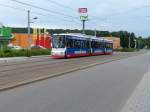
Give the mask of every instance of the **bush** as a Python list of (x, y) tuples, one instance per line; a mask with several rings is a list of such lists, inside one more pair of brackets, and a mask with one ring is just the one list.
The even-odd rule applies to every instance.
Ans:
[(27, 56), (31, 56), (46, 55), (50, 55), (51, 54), (51, 50), (45, 49), (33, 49), (30, 51), (24, 49), (20, 50), (15, 50), (7, 49), (3, 49), (5, 50), (0, 50), (0, 57), (18, 57)]
[(139, 51), (137, 49), (133, 48), (125, 48), (121, 50), (124, 52), (132, 52)]
[(31, 51), (31, 55), (35, 56), (40, 55), (50, 55), (51, 54), (51, 50), (45, 49), (32, 49)]
[(117, 49), (113, 51), (122, 52), (135, 52), (140, 50), (133, 48), (123, 48), (121, 49)]

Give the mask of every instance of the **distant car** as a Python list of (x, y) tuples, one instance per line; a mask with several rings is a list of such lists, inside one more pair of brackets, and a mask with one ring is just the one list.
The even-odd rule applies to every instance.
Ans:
[(32, 46), (31, 49), (47, 49), (44, 47), (39, 45), (37, 46)]
[(11, 44), (10, 45), (9, 43), (8, 48), (16, 50), (19, 50), (23, 48), (19, 46), (15, 46)]
[(19, 46), (14, 46), (10, 49), (18, 50), (23, 49)]

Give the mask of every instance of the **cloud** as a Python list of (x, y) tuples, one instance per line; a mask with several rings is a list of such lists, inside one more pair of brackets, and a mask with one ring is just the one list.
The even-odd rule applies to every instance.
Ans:
[[(52, 0), (53, 1), (57, 2), (60, 4), (64, 5), (64, 8), (59, 5), (51, 2), (51, 0), (20, 0), (21, 2), (25, 2), (34, 5), (36, 5), (43, 8), (65, 14), (65, 15), (74, 16), (77, 18), (79, 18), (78, 11), (77, 13), (78, 8), (82, 7), (86, 7), (88, 8), (90, 21), (86, 23), (88, 29), (92, 28), (92, 29), (96, 28), (100, 30), (127, 30), (135, 32), (139, 34), (140, 35), (144, 35), (148, 36), (148, 32), (150, 32), (148, 26), (150, 26), (149, 19), (146, 18), (146, 16), (150, 16), (149, 13), (150, 9), (149, 4), (150, 6), (150, 1), (148, 0), (135, 0), (137, 1), (129, 0), (58, 0), (60, 1)], [(39, 19), (34, 23), (38, 25), (43, 27), (45, 26), (51, 28), (79, 28), (81, 27), (81, 23), (79, 19), (76, 19), (71, 18), (62, 16), (64, 15), (52, 14), (53, 13), (43, 11), (39, 9), (33, 8), (26, 6), (13, 2), (10, 0), (1, 0), (1, 4), (8, 5), (12, 7), (19, 8), (27, 10), (31, 10), (31, 17), (38, 16)], [(11, 8), (7, 8), (0, 5), (0, 22), (1, 22), (8, 26), (10, 25), (13, 26), (26, 26), (27, 20), (27, 12), (23, 12), (22, 10), (16, 10)], [(35, 14), (34, 12), (40, 13), (44, 15)]]

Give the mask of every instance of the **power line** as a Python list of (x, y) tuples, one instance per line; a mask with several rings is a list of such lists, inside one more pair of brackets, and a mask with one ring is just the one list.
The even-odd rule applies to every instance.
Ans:
[[(18, 11), (22, 11), (27, 12), (27, 10), (20, 8), (13, 7), (8, 5), (2, 4), (0, 4), (0, 6), (9, 8), (14, 9)], [(43, 16), (52, 16), (54, 15), (40, 13), (38, 12), (31, 11), (32, 13)], [(61, 20), (63, 20), (67, 22), (73, 22), (71, 20), (63, 19), (61, 17)], [(56, 18), (59, 19), (60, 19), (60, 18)]]
[(80, 23), (75, 22), (75, 19), (77, 19), (77, 17), (72, 16), (61, 13), (60, 12), (52, 11), (48, 9), (42, 8), (38, 6), (33, 5), (26, 3), (15, 0), (10, 0), (18, 3), (19, 3), (23, 5), (24, 5), (36, 8), (43, 10), (47, 12), (49, 12), (56, 15), (62, 15), (66, 17), (70, 17), (70, 19), (74, 20), (72, 21), (71, 21), (63, 19), (64, 21), (73, 22), (74, 22), (78, 24)]
[(12, 1), (23, 5), (31, 7), (45, 11), (56, 15), (61, 15), (69, 18), (76, 19), (78, 18), (73, 16), (72, 16), (64, 14), (64, 13), (59, 12), (47, 9), (34, 5), (33, 5), (23, 2), (15, 0), (10, 0)]
[[(51, 3), (61, 7), (69, 9), (73, 11), (74, 12), (78, 12), (76, 11), (75, 10), (75, 9), (70, 7), (70, 6), (65, 5), (52, 0), (46, 0), (49, 1)], [(92, 21), (95, 20), (100, 20), (104, 21), (105, 19), (106, 18), (102, 18), (96, 17), (92, 15), (90, 16), (93, 18)], [(92, 22), (92, 24), (98, 24), (93, 22)]]
[[(31, 13), (32, 13), (42, 16), (49, 16), (49, 14), (44, 14), (36, 12), (31, 11)], [(76, 22), (74, 23), (79, 24), (78, 22), (65, 19), (62, 19), (61, 17), (61, 20), (72, 23), (72, 22)], [(60, 18), (56, 18), (59, 20)], [(51, 20), (50, 18), (49, 20)], [(61, 22), (60, 20), (59, 22)]]
[(19, 8), (13, 7), (8, 5), (2, 4), (0, 2), (0, 6), (9, 8), (14, 9), (20, 11), (28, 12), (27, 11), (27, 10)]
[[(27, 10), (20, 8), (13, 7), (8, 5), (2, 4), (0, 4), (0, 6), (13, 9), (19, 11), (23, 12), (21, 11), (26, 12), (27, 12)], [(43, 17), (48, 16), (53, 16), (49, 14), (45, 14), (37, 12), (32, 11), (30, 12), (40, 16), (45, 16)], [(59, 18), (54, 19), (56, 20), (61, 20), (72, 23), (73, 21), (65, 19)], [(74, 23), (78, 24), (79, 26), (80, 23), (74, 21)], [(52, 20), (48, 18), (46, 19), (49, 19), (52, 23)], [(62, 21), (58, 21), (60, 22)], [(53, 20), (53, 22), (54, 22), (54, 21)]]
[(52, 0), (46, 0), (49, 1), (51, 3), (61, 7), (69, 9), (74, 11), (74, 9), (66, 5), (64, 5)]
[[(13, 7), (8, 5), (2, 4), (0, 4), (0, 6), (14, 9), (18, 11), (22, 11), (27, 12), (27, 10), (21, 8)], [(41, 16), (53, 16), (50, 14), (45, 14), (37, 12), (32, 11), (30, 12)], [(72, 23), (75, 23), (79, 25), (82, 23), (79, 22), (74, 21), (76, 20), (71, 20), (63, 19), (61, 18), (61, 20)], [(89, 22), (91, 23), (87, 24), (87, 26), (91, 27), (92, 26), (88, 24), (92, 24), (92, 25), (97, 23)], [(60, 19), (60, 18), (56, 18), (56, 19)], [(51, 20), (50, 18), (49, 20)]]
[[(75, 12), (76, 12), (76, 9), (72, 8), (69, 6), (62, 4), (59, 3), (55, 1), (51, 0), (46, 0), (49, 1), (51, 3), (64, 8), (70, 9)], [(92, 18), (97, 19), (104, 20), (104, 18), (101, 18), (91, 15)]]

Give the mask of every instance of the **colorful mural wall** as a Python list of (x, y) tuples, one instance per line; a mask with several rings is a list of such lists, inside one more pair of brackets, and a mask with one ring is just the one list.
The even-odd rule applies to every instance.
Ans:
[[(30, 35), (30, 45), (31, 47), (36, 46), (42, 46), (44, 48), (51, 49), (51, 36), (46, 30), (45, 28), (44, 32), (41, 32), (41, 29), (34, 28), (33, 30), (33, 34)], [(12, 39), (10, 43), (15, 46), (19, 46), (25, 49), (26, 49), (28, 45), (27, 41), (28, 43), (28, 34), (26, 33), (14, 33), (14, 35), (13, 33), (14, 37), (13, 41)]]

